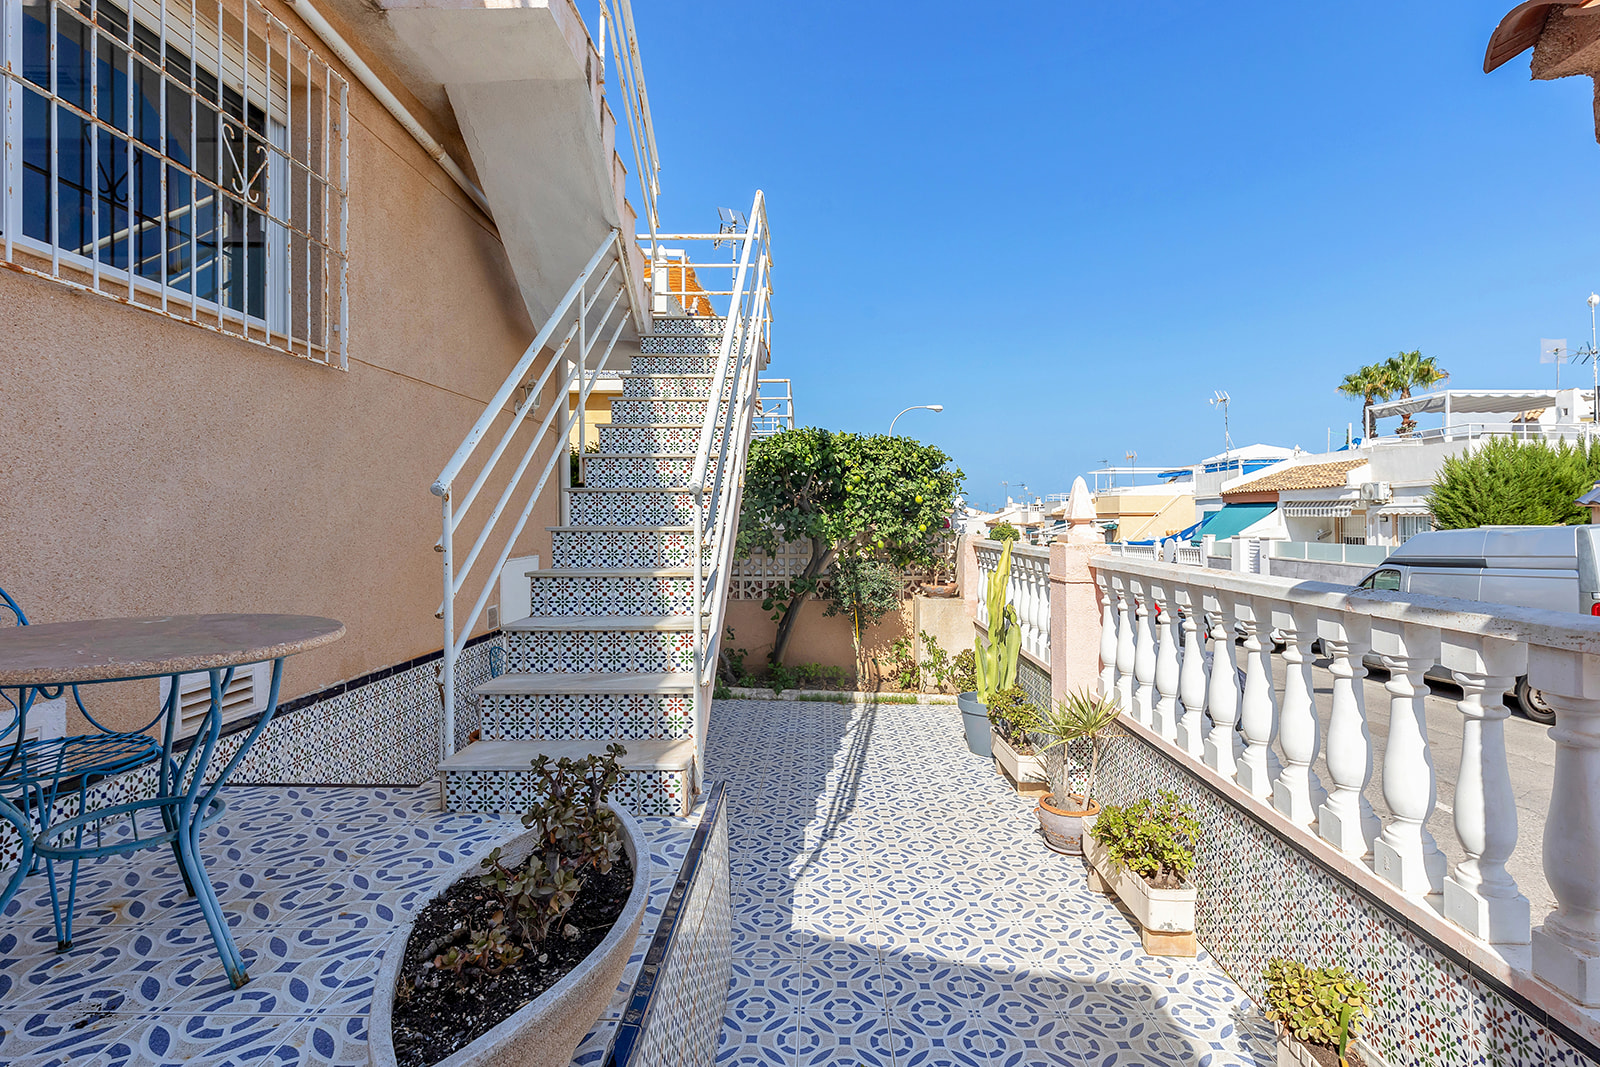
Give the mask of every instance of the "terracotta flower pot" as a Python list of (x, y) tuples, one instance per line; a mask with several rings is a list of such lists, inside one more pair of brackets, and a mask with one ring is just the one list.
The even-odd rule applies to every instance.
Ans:
[[(1086, 818), (1091, 819), (1099, 813), (1101, 806), (1090, 800), (1085, 807), (1062, 809), (1050, 804), (1048, 798), (1039, 800), (1036, 810), (1043, 836), (1048, 847), (1059, 853), (1070, 855), (1082, 855)], [(1083, 805), (1083, 797), (1074, 794), (1068, 799)]]

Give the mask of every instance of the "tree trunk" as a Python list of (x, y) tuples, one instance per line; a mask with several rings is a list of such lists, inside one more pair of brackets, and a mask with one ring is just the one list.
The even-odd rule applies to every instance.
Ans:
[[(769, 664), (781, 665), (783, 655), (791, 638), (801, 608), (807, 596), (802, 594), (789, 602), (779, 622), (772, 651), (769, 655)], [(812, 555), (802, 576), (807, 581), (816, 579), (830, 566), (834, 557), (832, 546), (819, 538), (812, 538)]]

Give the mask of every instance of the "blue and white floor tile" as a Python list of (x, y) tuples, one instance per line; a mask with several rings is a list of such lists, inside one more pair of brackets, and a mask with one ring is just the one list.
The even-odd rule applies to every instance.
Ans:
[(1022, 1067), (1069, 1065), (1259, 1067), (1275, 1062), (1271, 1029), (1236, 985), (1209, 961), (1144, 957), (1135, 929), (1109, 900), (1088, 890), (1081, 862), (1045, 850), (1030, 806), (965, 749), (959, 720), (950, 708), (906, 705), (856, 707), (804, 702), (727, 701), (715, 706), (707, 762), (708, 776), (729, 782), (735, 961), (717, 1063), (769, 1067), (858, 1064), (892, 1067), (1007, 1064)]

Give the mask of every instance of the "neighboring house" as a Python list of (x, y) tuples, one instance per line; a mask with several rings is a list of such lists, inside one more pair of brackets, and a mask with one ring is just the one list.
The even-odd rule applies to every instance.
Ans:
[[(1576, 75), (1600, 78), (1600, 26), (1593, 17), (1591, 5), (1585, 0), (1533, 1), (1518, 4), (1502, 19), (1488, 42), (1483, 67), (1487, 74), (1533, 47), (1530, 73), (1535, 80), (1547, 80)], [(1595, 136), (1600, 141), (1600, 91), (1595, 96), (1596, 119)]]
[(1194, 489), (1196, 520), (1203, 521), (1223, 507), (1221, 492), (1226, 484), (1269, 468), (1299, 454), (1297, 449), (1258, 443), (1236, 448), (1208, 458), (1190, 468)]
[[(441, 498), (429, 489), (487, 408), (494, 437), (527, 410), (502, 471), (528, 451), (529, 476), (506, 515), (520, 518), (502, 604), (492, 542), (460, 595), (457, 740), (471, 732), (500, 606), (514, 619), (529, 614), (527, 568), (552, 564), (552, 528), (572, 520), (561, 497), (565, 427), (559, 419), (535, 447), (533, 424), (563, 402), (573, 361), (625, 370), (642, 351), (669, 375), (700, 375), (722, 332), (691, 271), (665, 247), (641, 249), (608, 91), (637, 83), (637, 68), (607, 69), (606, 25), (587, 27), (571, 0), (501, 6), (484, 0), (149, 0), (139, 3), (0, 0), (0, 45), (14, 50), (0, 76), (0, 331), (9, 352), (0, 369), (8, 416), (0, 425), (6, 520), (0, 528), (0, 581), (36, 620), (240, 611), (329, 615), (347, 624), (347, 639), (287, 662), (281, 713), (246, 780), (419, 783), (433, 776), (440, 758)], [(706, 401), (672, 397), (686, 379), (672, 378), (639, 407), (636, 453), (693, 451), (697, 434), (649, 426), (661, 407), (697, 431)], [(554, 333), (504, 405), (489, 402), (591, 262), (582, 295), (588, 326)], [(642, 462), (655, 478), (687, 478), (680, 456), (608, 459), (611, 485), (653, 502), (671, 490), (633, 487)], [(143, 721), (158, 689), (153, 680), (87, 696), (115, 724)], [(458, 567), (505, 480), (495, 473), (471, 522), (456, 532)], [(630, 153), (648, 207), (656, 184), (653, 135)], [(481, 587), (487, 609), (463, 624)]]
[[(1160, 539), (1192, 525), (1195, 520), (1193, 481), (1184, 478), (1148, 485), (1124, 486), (1097, 490), (1093, 497), (1097, 522), (1112, 532), (1112, 540), (1126, 542)], [(1065, 516), (1064, 502), (1057, 513), (1057, 517)]]

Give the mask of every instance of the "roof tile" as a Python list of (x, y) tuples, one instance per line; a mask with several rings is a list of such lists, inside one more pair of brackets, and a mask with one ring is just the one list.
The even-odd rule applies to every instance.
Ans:
[(1272, 470), (1257, 478), (1232, 487), (1221, 494), (1224, 499), (1239, 494), (1293, 490), (1345, 487), (1347, 473), (1368, 463), (1370, 459), (1362, 457), (1319, 463), (1302, 463)]

